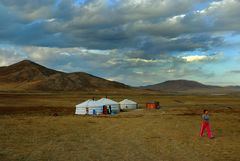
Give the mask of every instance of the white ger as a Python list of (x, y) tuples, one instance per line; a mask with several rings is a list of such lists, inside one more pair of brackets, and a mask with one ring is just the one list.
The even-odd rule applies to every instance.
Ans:
[(103, 106), (107, 106), (107, 108), (111, 107), (112, 113), (116, 113), (115, 114), (120, 112), (120, 108), (119, 103), (110, 99), (106, 98), (102, 98), (97, 101), (97, 102)]
[(87, 100), (77, 105), (76, 104), (76, 109), (75, 114), (82, 115), (87, 115), (85, 114), (93, 115), (95, 110), (95, 114), (102, 114), (102, 106), (103, 108), (102, 104), (101, 104), (96, 101), (92, 100), (88, 99), (90, 100)]
[(120, 102), (119, 103), (120, 105), (120, 109), (123, 110), (130, 110), (137, 109), (138, 105), (137, 103), (131, 100), (125, 99), (123, 100)]

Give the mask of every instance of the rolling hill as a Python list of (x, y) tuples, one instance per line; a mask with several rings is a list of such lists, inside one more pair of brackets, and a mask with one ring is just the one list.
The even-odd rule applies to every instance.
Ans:
[(195, 81), (183, 80), (170, 80), (164, 82), (152, 85), (144, 86), (143, 86), (139, 88), (144, 89), (158, 91), (168, 91), (173, 92), (177, 91), (184, 92), (219, 92), (240, 91), (240, 87), (238, 86), (228, 86), (224, 87), (218, 86), (206, 85)]
[(117, 82), (111, 81), (94, 76), (83, 72), (67, 73), (62, 72), (50, 69), (38, 64), (28, 60), (24, 60), (12, 65), (0, 68), (0, 90), (28, 90), (51, 91), (78, 91), (76, 90), (91, 91), (105, 89), (126, 89), (131, 88), (124, 84)]

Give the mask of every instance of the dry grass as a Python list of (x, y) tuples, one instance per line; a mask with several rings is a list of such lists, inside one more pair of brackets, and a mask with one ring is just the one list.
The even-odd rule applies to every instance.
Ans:
[[(103, 94), (83, 94), (79, 93), (47, 94), (0, 94), (0, 110), (2, 115), (0, 115), (0, 160), (6, 161), (25, 160), (33, 161), (38, 160), (64, 161), (68, 160), (97, 161), (140, 161), (159, 160), (170, 161), (174, 160), (181, 161), (235, 161), (240, 160), (239, 152), (240, 146), (240, 101), (239, 96), (227, 95), (229, 96), (199, 96), (181, 95), (143, 94), (135, 93), (129, 94), (128, 98), (138, 101), (143, 106), (147, 100), (159, 100), (163, 107), (161, 110), (150, 110), (140, 109), (128, 112), (124, 112), (118, 115), (109, 117), (95, 117), (75, 116), (72, 114), (74, 111), (73, 105), (80, 101), (93, 96), (99, 97)], [(209, 109), (211, 114), (211, 121), (214, 133), (216, 138), (210, 141), (207, 137), (199, 138), (200, 115), (203, 108)], [(111, 94), (111, 98), (118, 100), (127, 97), (121, 93), (119, 94)], [(60, 116), (55, 117), (51, 116), (53, 112), (58, 112)]]

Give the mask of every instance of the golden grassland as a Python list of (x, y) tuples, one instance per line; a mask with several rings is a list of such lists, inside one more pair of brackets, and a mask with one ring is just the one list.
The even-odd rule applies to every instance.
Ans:
[[(181, 161), (235, 161), (240, 160), (240, 100), (238, 94), (220, 95), (194, 95), (135, 92), (129, 93), (124, 91), (119, 93), (100, 93), (102, 92), (91, 93), (0, 93), (0, 161), (15, 161), (26, 160), (33, 161), (37, 160), (66, 161), (146, 161), (152, 160), (157, 161), (170, 161), (174, 160)], [(115, 100), (119, 101), (124, 98), (132, 99), (140, 103), (140, 109), (122, 113), (112, 116), (101, 116), (97, 117), (85, 116), (78, 116), (74, 115), (74, 105), (82, 101), (93, 97), (98, 98), (106, 96)], [(212, 128), (215, 138), (210, 141), (206, 136), (202, 138), (199, 137), (199, 132), (201, 120), (200, 116), (203, 109), (207, 108), (210, 111)], [(150, 100), (159, 100), (163, 108), (159, 110), (148, 110), (144, 109), (144, 104)], [(53, 116), (54, 113), (58, 113), (58, 116)]]

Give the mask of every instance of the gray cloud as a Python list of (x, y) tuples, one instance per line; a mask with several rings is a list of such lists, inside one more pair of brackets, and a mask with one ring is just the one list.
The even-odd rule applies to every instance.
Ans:
[[(168, 54), (164, 54), (155, 59), (134, 57), (130, 53), (135, 51), (106, 50), (91, 50), (84, 48), (59, 48), (37, 47), (11, 47), (6, 50), (2, 47), (0, 51), (1, 60), (0, 65), (8, 65), (17, 61), (24, 59), (29, 59), (46, 66), (52, 68), (63, 71), (69, 72), (78, 71), (82, 71), (86, 72), (102, 77), (109, 79), (123, 82), (128, 84), (135, 85), (139, 85), (155, 83), (169, 79), (182, 78), (210, 77), (214, 74), (210, 71), (205, 71), (201, 66), (203, 65), (195, 63), (195, 65), (187, 62), (181, 57), (176, 56), (172, 56)], [(139, 51), (140, 55), (143, 51)], [(218, 61), (217, 59), (214, 61)]]
[(157, 1), (153, 0), (149, 1), (117, 1), (111, 4), (107, 1), (103, 0), (90, 0), (77, 5), (73, 0), (49, 1), (36, 1), (25, 0), (20, 2), (15, 0), (11, 1), (2, 0), (0, 3), (1, 11), (9, 14), (1, 14), (0, 19), (1, 24), (6, 24), (11, 27), (4, 27), (4, 31), (0, 31), (0, 42), (5, 43), (11, 43), (21, 45), (26, 45), (60, 47), (83, 47), (95, 49), (136, 48), (141, 48), (141, 51), (144, 47), (155, 48), (154, 52), (158, 51), (161, 52), (176, 50), (185, 51), (201, 49), (205, 50), (213, 46), (220, 45), (223, 43), (222, 38), (214, 36), (212, 32), (221, 31), (239, 31), (239, 13), (237, 9), (239, 5), (239, 1), (233, 0), (227, 3), (226, 0), (219, 2), (212, 3), (209, 7), (202, 11), (194, 12), (192, 10), (193, 5), (202, 2), (198, 0), (194, 2), (189, 0), (173, 1), (169, 0), (163, 1), (161, 0)]
[[(66, 0), (44, 0), (40, 1), (24, 0), (0, 0), (0, 65), (7, 65), (23, 59), (27, 58), (55, 69), (66, 71), (85, 71), (90, 73), (96, 75), (130, 84), (138, 85), (155, 83), (169, 79), (183, 78), (190, 79), (203, 79), (215, 76), (214, 70), (208, 69), (203, 66), (222, 61), (224, 54), (221, 54), (221, 47), (231, 45), (230, 41), (226, 42), (226, 34), (231, 34), (235, 35), (240, 33), (240, 0), (224, 0), (211, 2), (203, 9), (196, 10), (195, 7), (202, 3), (207, 3), (207, 0), (163, 0), (86, 0), (82, 1)], [(213, 50), (218, 47), (217, 51)]]
[(27, 58), (25, 54), (21, 53), (18, 49), (19, 48), (11, 47), (1, 47), (0, 45), (0, 66), (7, 66), (7, 65), (15, 63), (23, 59), (26, 59)]
[(231, 70), (233, 71), (229, 71), (229, 73), (234, 74), (240, 74), (240, 70)]

